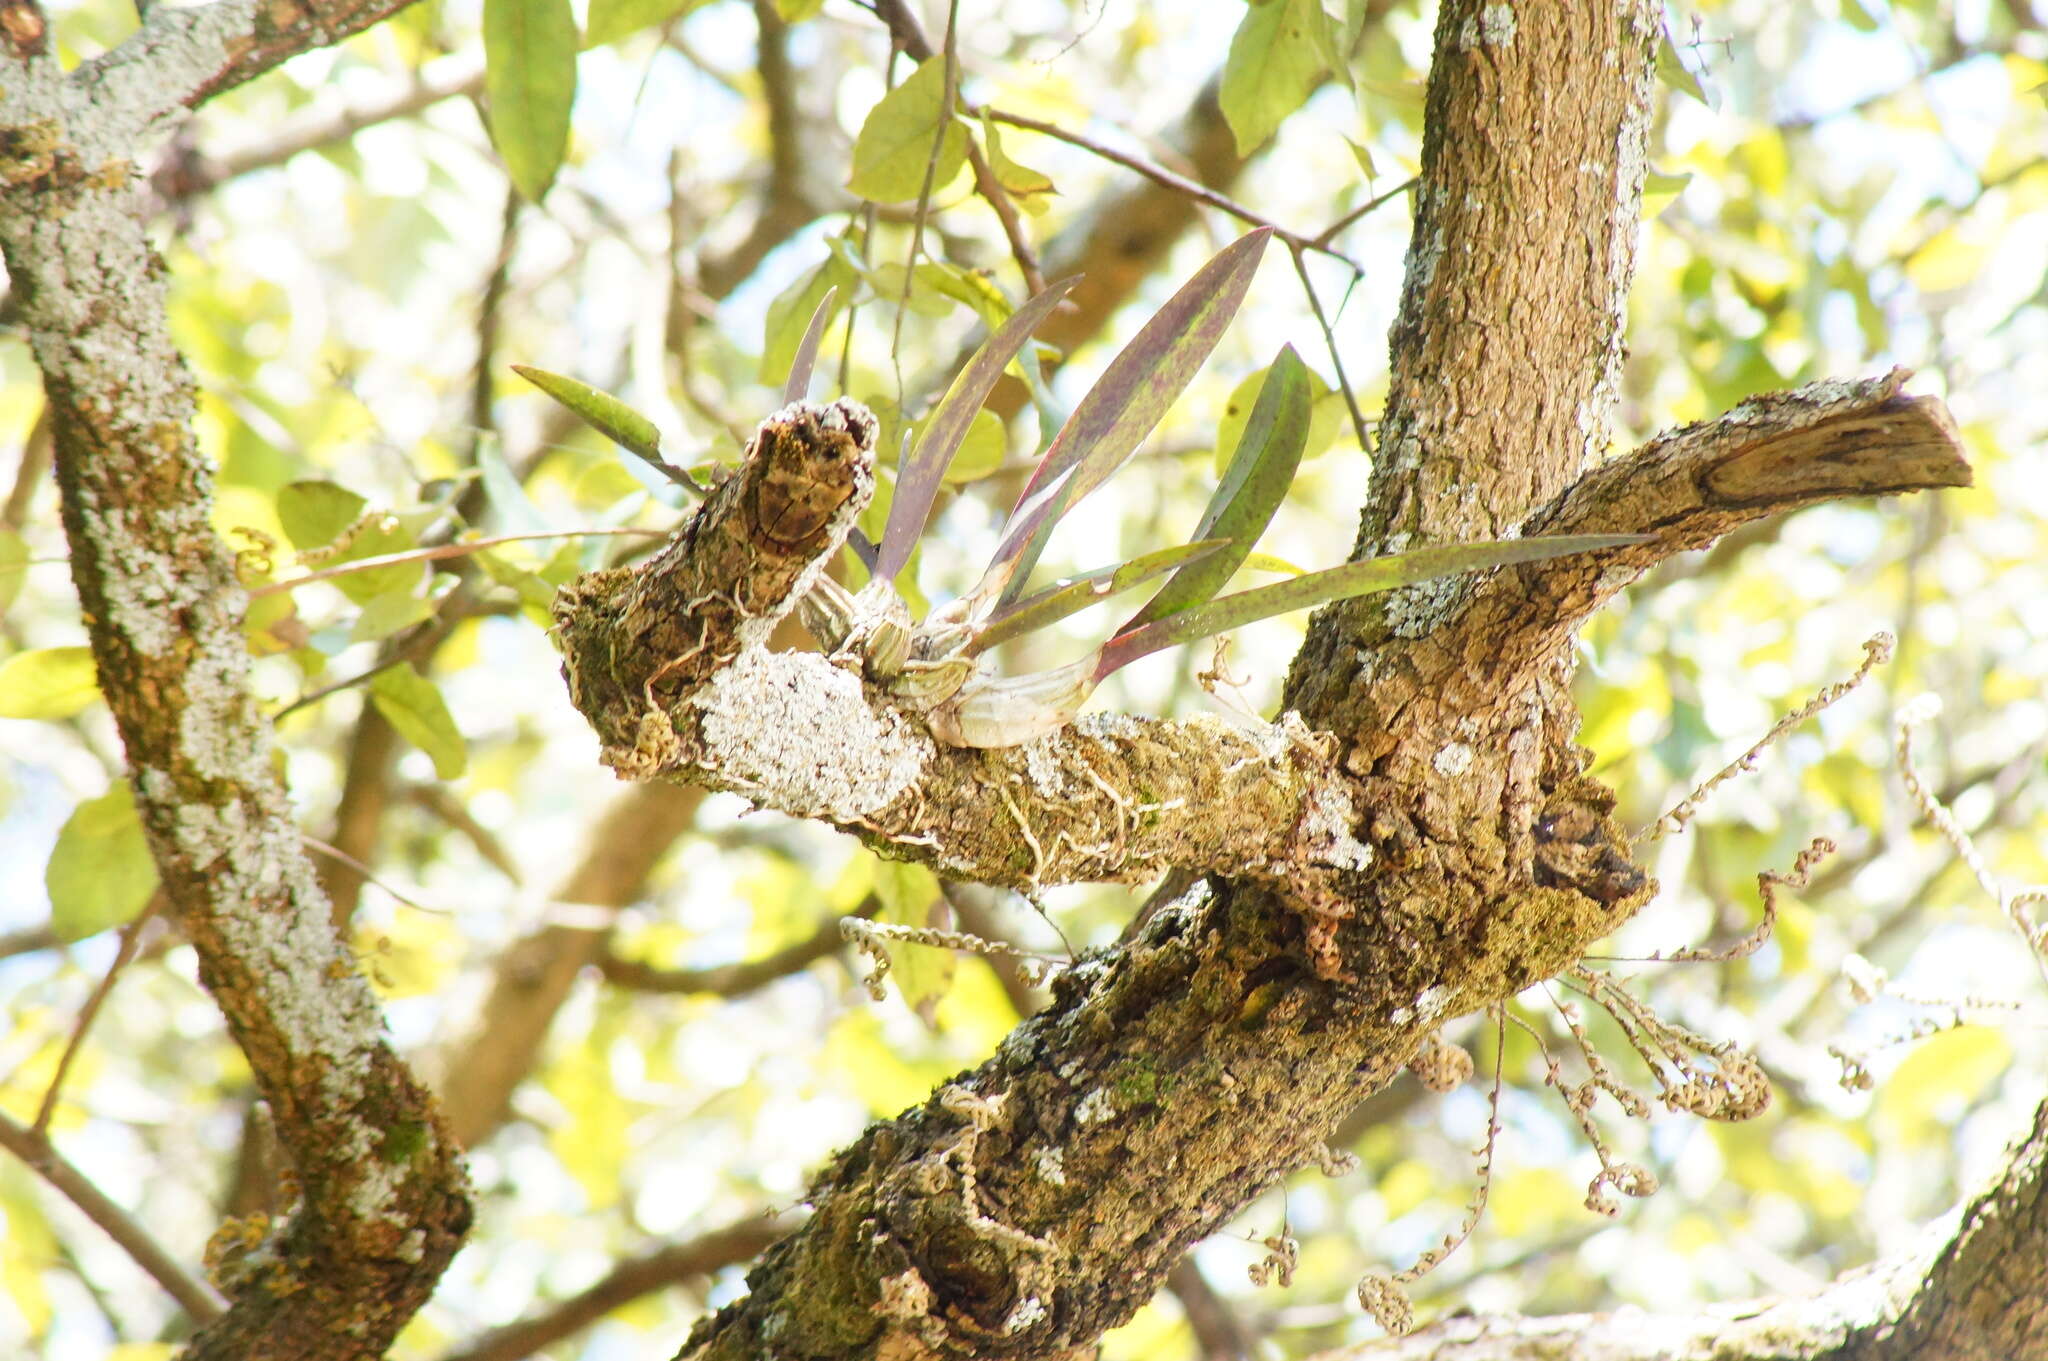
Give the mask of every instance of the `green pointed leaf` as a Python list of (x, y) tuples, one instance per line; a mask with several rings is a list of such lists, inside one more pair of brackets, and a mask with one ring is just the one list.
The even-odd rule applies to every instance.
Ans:
[[(918, 865), (877, 858), (874, 868), (874, 892), (881, 905), (876, 921), (922, 929), (945, 924), (935, 915), (941, 901), (939, 883), (930, 870)], [(952, 950), (893, 940), (889, 945), (891, 975), (905, 1001), (927, 1026), (934, 1026), (937, 1004), (951, 991), (957, 972), (957, 957)]]
[(1035, 216), (1043, 214), (1050, 206), (1048, 199), (1058, 193), (1053, 182), (1043, 173), (1015, 162), (1004, 152), (998, 125), (984, 114), (981, 121), (990, 169), (1001, 186), (1027, 212)]
[(1290, 488), (1309, 436), (1313, 407), (1309, 372), (1290, 345), (1283, 348), (1269, 370), (1246, 422), (1231, 463), (1195, 531), (1196, 539), (1227, 539), (1229, 549), (1183, 566), (1120, 633), (1208, 601), (1228, 582), (1264, 532)]
[(466, 767), (465, 743), (437, 687), (407, 662), (378, 673), (370, 683), (370, 696), (378, 710), (400, 734), (432, 757), (438, 779), (458, 779)]
[(295, 548), (302, 551), (326, 547), (361, 518), (369, 503), (362, 497), (330, 481), (307, 480), (290, 483), (277, 493), (276, 506), (280, 522)]
[(1219, 88), (1219, 104), (1234, 135), (1239, 156), (1248, 156), (1272, 135), (1282, 121), (1304, 103), (1323, 73), (1326, 21), (1318, 0), (1267, 0), (1249, 6), (1231, 43)]
[(591, 0), (584, 39), (585, 48), (605, 45), (646, 29), (667, 24), (690, 13), (708, 0)]
[(880, 547), (876, 572), (886, 580), (895, 581), (923, 529), (940, 483), (987, 396), (1003, 370), (1079, 278), (1057, 280), (1015, 312), (975, 353), (957, 374), (933, 412), (909, 457), (900, 465), (897, 486)]
[(1019, 594), (1061, 514), (1114, 473), (1159, 422), (1212, 350), (1238, 309), (1272, 232), (1262, 227), (1224, 248), (1167, 301), (1111, 363), (1060, 430), (1023, 491), (985, 574), (970, 596), (978, 601), (994, 594), (1005, 603)]
[(835, 308), (838, 296), (837, 287), (828, 287), (815, 309), (798, 345), (784, 389), (783, 400), (786, 405), (804, 399), (808, 393), (823, 332)]
[[(322, 559), (321, 566), (337, 566), (362, 559), (404, 552), (417, 546), (416, 515), (383, 514), (369, 524), (363, 523), (367, 504), (361, 497), (327, 481), (299, 481), (282, 488), (276, 497), (279, 519), (296, 548), (303, 552), (329, 548), (346, 534), (346, 546)], [(415, 586), (429, 569), (422, 562), (402, 562), (334, 578), (331, 584), (359, 606), (381, 595)]]
[(1655, 65), (1656, 77), (1672, 89), (1690, 96), (1710, 109), (1718, 107), (1718, 103), (1703, 85), (1698, 76), (1685, 65), (1667, 29), (1662, 34)]
[(1034, 632), (1179, 566), (1184, 571), (1196, 562), (1226, 554), (1230, 541), (1217, 537), (1147, 553), (1117, 566), (1102, 568), (1053, 583), (1045, 589), (994, 614), (966, 649), (969, 655), (977, 655), (1027, 633)]
[(486, 59), (486, 87), (492, 138), (515, 186), (527, 200), (538, 202), (548, 190), (566, 152), (576, 78), (577, 30), (568, 0), (484, 0), (483, 34)]
[(615, 396), (569, 377), (526, 365), (512, 364), (511, 369), (554, 399), (608, 439), (647, 461), (666, 467), (659, 450), (660, 433), (653, 423)]
[(775, 387), (783, 384), (793, 369), (796, 356), (809, 321), (828, 292), (836, 288), (840, 299), (850, 300), (859, 276), (838, 252), (839, 238), (833, 243), (834, 251), (817, 267), (793, 283), (770, 303), (766, 315), (762, 356), (757, 372), (758, 381)]
[(1104, 646), (1095, 676), (1099, 679), (1138, 659), (1165, 648), (1225, 632), (1262, 619), (1343, 599), (1387, 591), (1432, 578), (1641, 542), (1637, 535), (1579, 535), (1448, 545), (1355, 562), (1227, 596), (1121, 633)]
[(0, 718), (35, 720), (68, 719), (100, 699), (95, 666), (89, 647), (73, 646), (31, 650), (15, 654), (0, 664)]
[(78, 804), (60, 831), (46, 868), (45, 883), (51, 904), (51, 927), (60, 938), (71, 942), (129, 922), (144, 908), (160, 880), (127, 782), (120, 779), (101, 796)]
[[(1226, 474), (1236, 453), (1248, 420), (1269, 372), (1269, 367), (1247, 375), (1231, 393), (1218, 420), (1213, 468), (1219, 480)], [(1313, 459), (1328, 451), (1345, 423), (1348, 411), (1341, 393), (1329, 387), (1313, 369), (1305, 369), (1312, 405), (1307, 437), (1302, 456), (1303, 461)]]
[(939, 139), (939, 124), (945, 109), (945, 59), (936, 55), (920, 64), (916, 71), (875, 105), (864, 121), (853, 150), (853, 169), (847, 187), (855, 195), (882, 203), (914, 199), (923, 191), (936, 140), (938, 144), (937, 163), (929, 180), (934, 190), (948, 183), (964, 164), (968, 142), (966, 130), (954, 118)]

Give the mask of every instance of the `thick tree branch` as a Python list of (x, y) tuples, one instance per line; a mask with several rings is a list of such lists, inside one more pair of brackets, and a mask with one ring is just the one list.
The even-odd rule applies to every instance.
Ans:
[(168, 333), (162, 268), (142, 229), (148, 203), (133, 164), (137, 138), (164, 111), (165, 93), (199, 88), (194, 74), (234, 68), (235, 22), (254, 22), (254, 8), (233, 1), (199, 10), (156, 9), (135, 39), (68, 78), (44, 61), (13, 71), (0, 98), (0, 241), (53, 416), (55, 458), (73, 575), (88, 624), (99, 681), (126, 748), (139, 808), (172, 910), (274, 1114), (304, 1197), (290, 1222), (241, 1259), (225, 1282), (237, 1303), (194, 1339), (192, 1356), (376, 1357), (429, 1293), (470, 1221), (464, 1176), (431, 1100), (386, 1043), (374, 998), (333, 929), (272, 761), (272, 735), (248, 688), (249, 657), (239, 626), (246, 599), (227, 549), (210, 528), (211, 470), (194, 437), (192, 383)]

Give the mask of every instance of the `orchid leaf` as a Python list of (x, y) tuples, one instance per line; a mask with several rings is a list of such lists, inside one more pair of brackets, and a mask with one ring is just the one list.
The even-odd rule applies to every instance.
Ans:
[(659, 452), (660, 435), (653, 423), (615, 396), (569, 377), (524, 365), (512, 364), (512, 370), (546, 393), (600, 433), (638, 457), (674, 476)]
[(785, 404), (800, 401), (808, 395), (815, 363), (824, 329), (832, 315), (838, 298), (838, 289), (835, 285), (828, 288), (818, 303), (797, 348), (784, 389), (783, 398)]
[(1040, 629), (1177, 567), (1184, 571), (1198, 561), (1227, 553), (1231, 545), (1220, 537), (1150, 552), (1126, 562), (1059, 581), (1030, 597), (997, 611), (966, 649), (969, 656), (977, 655), (1012, 639)]
[(1153, 652), (1227, 631), (1272, 616), (1348, 598), (1387, 591), (1427, 579), (1640, 542), (1641, 535), (1576, 535), (1437, 546), (1351, 563), (1226, 596), (1119, 633), (1102, 650), (1096, 673), (1098, 680)]
[(882, 578), (893, 581), (909, 558), (914, 543), (923, 530), (939, 486), (973, 420), (1002, 371), (1079, 278), (1067, 278), (1054, 283), (1017, 310), (977, 351), (954, 379), (931, 416), (914, 448), (899, 466), (897, 486), (880, 547), (877, 571)]
[[(1272, 231), (1261, 227), (1223, 249), (1189, 280), (1146, 324), (1109, 366), (1060, 430), (1020, 496), (995, 557), (969, 597), (978, 601), (994, 595), (1006, 603), (1020, 592), (1061, 514), (1108, 478), (1155, 427), (1213, 349), (1240, 306)], [(1054, 505), (1041, 511), (1029, 535), (1018, 533), (1028, 504), (1064, 475), (1067, 480)]]
[(1230, 542), (1226, 550), (1184, 565), (1121, 633), (1209, 601), (1229, 581), (1264, 532), (1290, 488), (1308, 440), (1313, 405), (1307, 369), (1291, 346), (1284, 346), (1269, 369), (1231, 461), (1194, 534), (1196, 540), (1219, 538)]

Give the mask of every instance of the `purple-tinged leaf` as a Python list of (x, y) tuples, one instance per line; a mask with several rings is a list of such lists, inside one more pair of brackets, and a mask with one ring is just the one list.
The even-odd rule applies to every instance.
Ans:
[(1268, 371), (1229, 466), (1194, 533), (1195, 539), (1224, 539), (1231, 545), (1224, 551), (1184, 565), (1120, 633), (1202, 604), (1216, 595), (1239, 568), (1264, 532), (1289, 490), (1306, 446), (1314, 408), (1307, 370), (1290, 345), (1284, 346)]
[(1231, 547), (1225, 539), (1215, 538), (1150, 552), (1119, 565), (1107, 567), (1056, 582), (1026, 599), (997, 610), (964, 650), (968, 656), (978, 655), (1012, 639), (1036, 631), (1176, 567), (1183, 569)]
[(783, 399), (785, 405), (802, 400), (807, 397), (823, 332), (834, 310), (839, 289), (835, 285), (828, 288), (817, 305), (800, 341), (785, 384)]
[(1265, 618), (1342, 599), (1386, 591), (1431, 578), (1642, 542), (1639, 535), (1576, 535), (1437, 546), (1352, 563), (1223, 597), (1120, 633), (1101, 649), (1096, 676), (1098, 681), (1131, 662), (1165, 648), (1221, 633)]
[(943, 477), (990, 389), (1033, 332), (1078, 281), (1077, 276), (1057, 281), (1019, 308), (979, 349), (955, 377), (929, 419), (913, 451), (899, 463), (896, 488), (883, 535), (877, 572), (883, 579), (893, 581), (907, 563), (917, 538), (921, 535)]
[[(1105, 482), (1158, 423), (1213, 349), (1239, 308), (1272, 231), (1262, 227), (1224, 248), (1175, 293), (1114, 360), (1056, 436), (1021, 494), (996, 555), (970, 596), (978, 600), (993, 596), (1007, 602), (1020, 592), (1063, 510)], [(1041, 515), (1028, 536), (1017, 533), (1028, 504), (1063, 476), (1067, 479), (1055, 505)]]

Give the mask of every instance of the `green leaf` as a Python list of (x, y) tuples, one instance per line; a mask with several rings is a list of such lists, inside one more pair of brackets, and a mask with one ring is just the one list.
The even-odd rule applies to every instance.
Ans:
[(569, 0), (485, 0), (483, 22), (487, 93), (492, 138), (515, 186), (527, 200), (538, 202), (548, 190), (566, 152), (576, 81), (577, 34)]
[(604, 45), (649, 28), (662, 26), (701, 7), (708, 0), (591, 0), (584, 39), (585, 48)]
[(993, 411), (983, 408), (975, 412), (966, 434), (946, 469), (944, 479), (947, 483), (964, 484), (988, 476), (999, 468), (1007, 450), (1008, 440), (1002, 421)]
[(61, 829), (46, 868), (45, 883), (51, 904), (51, 927), (62, 940), (75, 941), (130, 921), (142, 910), (159, 883), (158, 872), (134, 804), (131, 786), (125, 780), (117, 781), (100, 797), (79, 803)]
[[(952, 988), (957, 971), (957, 959), (953, 950), (893, 940), (888, 944), (893, 978), (906, 1003), (930, 1027), (935, 1028), (936, 1006)], [(940, 924), (934, 917), (941, 900), (938, 881), (931, 871), (922, 866), (877, 858), (874, 870), (874, 891), (881, 904), (876, 920), (920, 929)]]
[(407, 662), (378, 673), (370, 682), (370, 696), (377, 709), (401, 735), (432, 757), (437, 776), (444, 781), (459, 778), (466, 766), (466, 745), (437, 687)]
[(364, 498), (332, 482), (309, 480), (292, 482), (278, 492), (276, 504), (279, 520), (295, 548), (302, 551), (326, 547), (361, 518), (367, 506)]
[[(915, 447), (899, 468), (898, 486), (889, 511), (876, 570), (878, 576), (894, 582), (924, 527), (939, 484), (971, 429), (987, 395), (1007, 365), (1078, 279), (1070, 278), (1055, 282), (1016, 311), (977, 351), (955, 377), (925, 425)], [(1001, 423), (996, 421), (995, 440), (1002, 442)]]
[[(385, 515), (369, 525), (362, 524), (367, 503), (361, 497), (327, 481), (299, 481), (282, 488), (277, 497), (278, 517), (293, 545), (303, 553), (329, 547), (347, 531), (352, 531), (345, 547), (325, 559), (322, 566), (336, 566), (361, 559), (406, 551), (416, 546), (416, 531), (399, 515)], [(394, 564), (334, 578), (331, 584), (358, 606), (390, 592), (416, 585), (428, 568), (422, 562)]]
[(607, 438), (643, 459), (664, 466), (659, 450), (660, 436), (655, 424), (613, 395), (571, 378), (529, 366), (512, 364), (511, 369), (554, 399)]
[(100, 698), (91, 650), (83, 645), (32, 650), (18, 653), (0, 664), (0, 718), (50, 720), (68, 718), (84, 710)]
[(1717, 101), (1711, 96), (1698, 77), (1684, 65), (1667, 28), (1662, 35), (1655, 65), (1656, 74), (1659, 80), (1676, 91), (1688, 95), (1709, 108), (1717, 108)]
[(1095, 675), (1098, 680), (1153, 652), (1223, 632), (1279, 614), (1315, 607), (1332, 601), (1387, 591), (1432, 578), (1641, 542), (1641, 535), (1578, 535), (1447, 545), (1355, 562), (1222, 597), (1118, 634), (1102, 650)]
[(1225, 539), (1231, 545), (1223, 551), (1183, 566), (1120, 633), (1199, 605), (1213, 597), (1228, 582), (1264, 532), (1290, 488), (1309, 436), (1313, 405), (1309, 371), (1290, 346), (1284, 346), (1267, 373), (1228, 468), (1195, 531), (1195, 539)]
[(984, 113), (981, 119), (990, 170), (1004, 190), (1029, 213), (1035, 216), (1043, 214), (1050, 206), (1047, 200), (1058, 193), (1053, 183), (1044, 173), (1017, 163), (1006, 154), (1002, 146), (998, 125)]
[(1039, 592), (996, 613), (967, 647), (968, 655), (978, 655), (1014, 638), (1038, 630), (1177, 567), (1185, 570), (1197, 560), (1209, 559), (1225, 553), (1230, 544), (1218, 536), (1151, 552), (1119, 565), (1099, 569), (1056, 582)]
[(29, 556), (26, 543), (18, 533), (9, 529), (0, 528), (0, 617), (4, 615), (25, 584)]
[(1143, 327), (1110, 364), (1058, 432), (1013, 509), (991, 562), (969, 598), (975, 602), (993, 595), (1006, 603), (1019, 593), (1064, 511), (1112, 475), (1155, 427), (1213, 349), (1240, 306), (1272, 232), (1261, 227), (1216, 253)]
[(937, 136), (945, 101), (945, 60), (937, 56), (927, 59), (903, 83), (883, 97), (869, 113), (856, 140), (848, 189), (858, 196), (883, 203), (915, 199), (923, 191), (937, 140), (937, 164), (929, 180), (934, 189), (947, 184), (965, 162), (968, 135), (957, 119), (950, 121), (941, 140)]
[(840, 306), (850, 299), (859, 276), (836, 251), (815, 269), (800, 278), (770, 303), (766, 314), (763, 349), (757, 373), (758, 381), (776, 387), (781, 387), (792, 370), (796, 355), (809, 321), (828, 292), (837, 287)]
[(1318, 0), (1268, 0), (1250, 5), (1231, 43), (1220, 85), (1219, 103), (1236, 141), (1239, 156), (1248, 156), (1272, 135), (1283, 120), (1301, 106), (1316, 86), (1324, 70), (1325, 20)]
[(823, 0), (773, 0), (773, 6), (778, 16), (786, 23), (796, 23), (813, 17), (821, 11)]
[[(1233, 390), (1218, 421), (1214, 460), (1215, 474), (1220, 478), (1225, 475), (1237, 451), (1245, 426), (1270, 370), (1262, 369), (1246, 376)], [(1312, 403), (1307, 437), (1302, 456), (1303, 461), (1315, 458), (1328, 450), (1342, 428), (1348, 413), (1341, 394), (1330, 388), (1314, 370), (1304, 368)]]
[[(366, 603), (350, 629), (349, 636), (352, 642), (378, 641), (431, 616), (438, 609), (439, 598), (420, 594), (413, 585), (377, 596)], [(267, 597), (289, 601), (289, 596)]]

